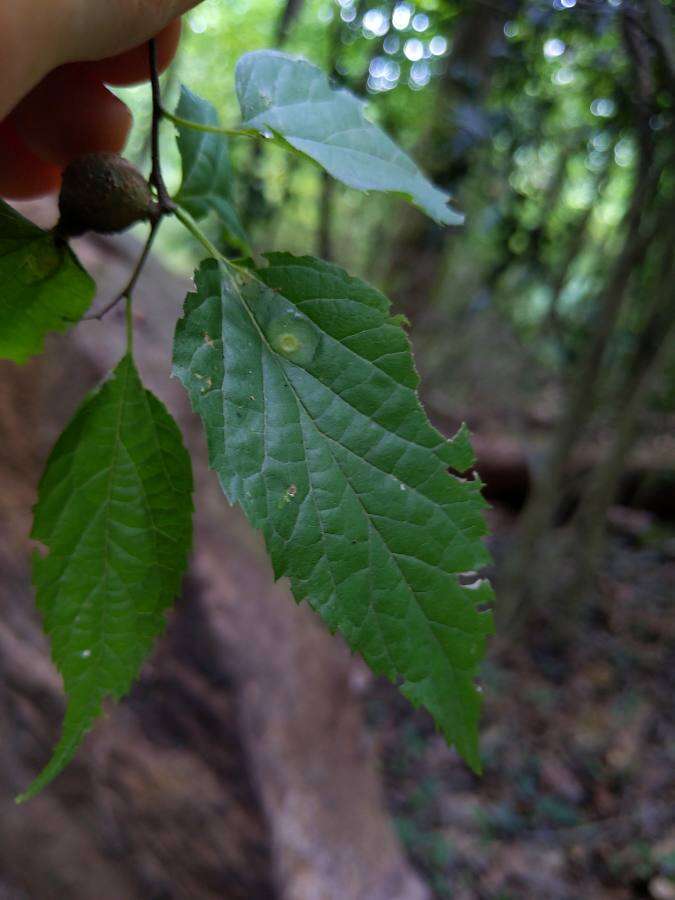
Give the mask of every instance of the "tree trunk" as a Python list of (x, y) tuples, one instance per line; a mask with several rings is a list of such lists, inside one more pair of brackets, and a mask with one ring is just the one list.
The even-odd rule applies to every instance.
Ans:
[[(457, 185), (468, 169), (470, 156), (475, 146), (488, 136), (474, 134), (458, 122), (457, 110), (466, 105), (478, 106), (488, 89), (497, 58), (493, 51), (495, 42), (504, 40), (503, 27), (506, 20), (516, 13), (521, 0), (508, 0), (502, 7), (471, 4), (462, 13), (453, 36), (453, 49), (437, 90), (434, 110), (428, 130), (422, 138), (414, 155), (424, 162), (425, 172), (441, 187), (449, 189)], [(409, 209), (401, 218), (387, 255), (388, 269), (379, 280), (390, 286), (393, 299), (413, 324), (429, 304), (439, 283), (449, 233), (415, 209)]]
[(649, 305), (647, 320), (618, 392), (610, 447), (601, 462), (593, 469), (576, 515), (580, 556), (574, 594), (581, 597), (592, 583), (603, 550), (607, 512), (616, 495), (625, 464), (637, 436), (641, 414), (647, 404), (649, 391), (670, 350), (675, 333), (675, 291), (673, 287), (675, 274), (675, 259), (672, 255), (672, 245), (666, 240), (664, 265), (659, 274), (659, 284), (653, 286), (653, 299)]
[(281, 13), (278, 18), (275, 37), (275, 46), (280, 47), (284, 45), (294, 24), (300, 15), (304, 5), (304, 0), (286, 0), (285, 4)]
[(546, 603), (553, 588), (550, 577), (554, 561), (555, 546), (551, 538), (551, 531), (565, 494), (563, 488), (568, 466), (576, 447), (595, 411), (599, 385), (604, 375), (602, 365), (619, 318), (632, 277), (645, 258), (651, 242), (662, 225), (658, 219), (647, 226), (658, 185), (661, 167), (656, 166), (639, 174), (625, 221), (624, 239), (603, 291), (596, 304), (597, 311), (593, 330), (582, 358), (567, 390), (564, 409), (547, 455), (533, 471), (533, 488), (522, 516), (518, 545), (507, 568), (502, 596), (501, 620), (506, 627), (516, 627), (533, 603)]

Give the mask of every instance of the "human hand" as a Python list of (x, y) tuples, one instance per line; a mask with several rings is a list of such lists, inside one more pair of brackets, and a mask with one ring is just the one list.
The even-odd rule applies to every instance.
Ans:
[(62, 169), (75, 157), (88, 152), (119, 152), (125, 144), (131, 124), (131, 116), (126, 106), (104, 86), (136, 84), (149, 78), (147, 40), (156, 35), (160, 71), (166, 68), (174, 56), (180, 35), (180, 15), (201, 0), (21, 0), (0, 0), (0, 28), (4, 36), (3, 77), (0, 81), (0, 196), (20, 200), (58, 190)]

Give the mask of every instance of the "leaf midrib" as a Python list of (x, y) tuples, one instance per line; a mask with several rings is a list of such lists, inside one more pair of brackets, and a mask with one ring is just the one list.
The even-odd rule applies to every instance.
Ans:
[[(103, 596), (107, 596), (109, 585), (109, 577), (112, 569), (110, 548), (114, 542), (110, 535), (112, 493), (117, 471), (121, 449), (123, 445), (121, 434), (133, 364), (128, 360), (123, 371), (120, 396), (116, 419), (111, 461), (109, 467), (107, 477), (106, 496), (101, 508), (104, 525), (103, 530), (103, 575), (100, 587)], [(107, 604), (99, 604), (96, 608), (99, 614), (97, 618), (99, 636), (94, 639), (100, 646), (104, 646), (107, 653), (112, 652), (106, 642), (103, 623), (107, 614)], [(154, 520), (150, 511), (142, 480), (139, 475), (137, 466), (130, 453), (126, 454), (136, 473), (143, 495), (143, 502), (153, 526), (153, 535), (156, 540)], [(71, 555), (75, 556), (89, 530), (87, 527), (80, 535)], [(124, 579), (119, 579), (129, 600), (134, 600)], [(61, 649), (65, 655), (72, 645), (68, 640)], [(80, 681), (86, 676), (91, 678), (93, 670), (89, 669), (81, 674)], [(73, 621), (73, 626), (78, 622), (82, 609), (81, 605)], [(136, 617), (137, 614), (135, 604), (131, 601), (131, 607)], [(68, 565), (58, 580), (62, 580), (69, 567)], [(99, 663), (95, 671), (107, 668)], [(108, 689), (102, 689), (98, 692), (102, 697)], [(155, 543), (155, 560), (159, 559)], [(82, 489), (82, 485), (78, 485), (78, 491)]]
[[(391, 548), (366, 509), (358, 493), (347, 476), (333, 453), (329, 451), (334, 462), (363, 512), (365, 519), (381, 539), (402, 579), (427, 631), (431, 637), (433, 645), (437, 647), (442, 661), (449, 672), (456, 687), (457, 676), (454, 667), (447, 658), (443, 646), (431, 625), (417, 597)], [(277, 354), (273, 351), (242, 293), (235, 286), (235, 294), (244, 308), (260, 336), (261, 340), (279, 368), (283, 378), (296, 402), (299, 415), (304, 414), (320, 436), (325, 439), (329, 438), (318, 426), (307, 409), (288, 378), (284, 368), (277, 360)], [(463, 740), (466, 746), (470, 744), (462, 710), (462, 724)], [(378, 612), (373, 607), (370, 595), (368, 601), (377, 619)], [(308, 461), (304, 460), (308, 473), (308, 479), (311, 483)], [(424, 680), (429, 679), (427, 675)], [(234, 281), (230, 279), (233, 285)]]
[[(278, 361), (279, 357), (269, 343), (243, 294), (232, 277), (227, 273), (233, 295), (238, 298), (258, 334), (263, 345), (279, 367), (283, 377), (290, 391), (297, 401), (301, 402), (306, 415), (321, 436), (326, 440), (335, 444), (379, 473), (388, 477), (395, 478), (393, 474), (378, 467), (371, 460), (364, 457), (359, 457), (352, 449), (321, 430), (316, 423), (311, 413), (299, 396), (294, 386), (288, 377), (283, 365)], [(406, 482), (406, 489), (411, 491), (425, 503), (441, 510), (448, 523), (458, 536), (462, 538), (463, 543), (467, 544), (468, 540), (465, 533), (451, 518), (445, 504), (437, 502)], [(436, 448), (429, 448), (414, 441), (405, 439), (393, 432), (387, 431), (384, 426), (379, 425), (385, 435), (389, 434), (431, 453), (437, 458), (437, 450), (444, 444), (440, 443)], [(350, 408), (360, 415), (365, 415), (346, 400), (339, 394), (332, 392), (334, 396)], [(470, 504), (471, 498), (468, 497), (464, 500), (451, 501), (453, 506)], [(427, 481), (447, 468), (440, 460), (438, 471), (428, 476)], [(329, 387), (306, 370), (308, 376), (313, 378), (326, 389), (330, 391)], [(418, 392), (413, 390), (415, 400), (419, 404)], [(223, 348), (225, 345), (225, 336), (221, 334), (221, 341)], [(349, 352), (358, 357), (350, 348), (344, 348)], [(223, 421), (227, 420), (223, 409)], [(221, 285), (221, 305), (223, 301)], [(400, 384), (391, 379), (400, 388)], [(335, 342), (345, 347), (340, 341)]]

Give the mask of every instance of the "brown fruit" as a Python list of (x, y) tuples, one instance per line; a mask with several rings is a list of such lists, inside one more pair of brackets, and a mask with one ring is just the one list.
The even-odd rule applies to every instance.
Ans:
[(142, 174), (129, 162), (113, 152), (82, 155), (70, 163), (64, 171), (61, 191), (59, 199), (60, 219), (57, 229), (59, 233), (67, 237), (76, 237), (88, 231), (102, 233), (115, 233), (126, 229), (137, 222), (157, 217), (157, 206)]

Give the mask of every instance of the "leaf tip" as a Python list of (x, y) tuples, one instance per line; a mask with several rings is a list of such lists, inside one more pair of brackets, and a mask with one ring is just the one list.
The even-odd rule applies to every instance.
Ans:
[(449, 226), (460, 226), (464, 224), (466, 220), (466, 215), (448, 204), (445, 210), (442, 224)]
[(53, 765), (50, 763), (43, 771), (42, 773), (35, 778), (25, 791), (15, 797), (14, 800), (15, 805), (22, 806), (39, 795), (54, 779), (58, 775), (60, 771), (51, 771)]
[(474, 774), (479, 777), (483, 775), (483, 765), (479, 755), (476, 755), (475, 759), (465, 759), (469, 767)]

